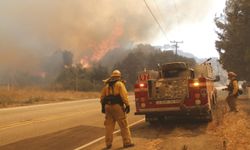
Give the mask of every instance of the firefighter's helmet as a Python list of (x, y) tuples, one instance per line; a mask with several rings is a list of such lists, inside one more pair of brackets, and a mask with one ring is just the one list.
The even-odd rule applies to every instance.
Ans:
[(236, 73), (232, 72), (228, 72), (228, 76), (231, 77), (236, 77), (238, 75)]
[(111, 75), (111, 77), (121, 77), (121, 72), (118, 70), (114, 70)]

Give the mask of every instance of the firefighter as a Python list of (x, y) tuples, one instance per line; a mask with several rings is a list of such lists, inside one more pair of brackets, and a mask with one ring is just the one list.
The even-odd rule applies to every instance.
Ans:
[(111, 75), (112, 76), (108, 79), (104, 80), (105, 84), (104, 88), (102, 90), (100, 99), (102, 107), (102, 113), (105, 113), (105, 123), (104, 121), (105, 128), (105, 135), (106, 149), (110, 149), (112, 146), (113, 137), (113, 133), (115, 126), (116, 122), (117, 122), (120, 128), (123, 142), (123, 147), (125, 148), (129, 147), (133, 147), (134, 145), (131, 140), (131, 135), (126, 116), (127, 115), (125, 114), (130, 112), (130, 106), (128, 100), (128, 96), (126, 88), (124, 84), (121, 79), (121, 72), (118, 70), (114, 70)]
[(233, 72), (229, 72), (228, 74), (228, 78), (230, 81), (230, 82), (227, 88), (228, 92), (229, 92), (227, 97), (226, 100), (230, 109), (230, 111), (237, 112), (238, 112), (237, 108), (236, 107), (236, 102), (238, 95), (239, 86), (238, 85), (238, 80), (236, 78), (237, 76), (238, 75)]

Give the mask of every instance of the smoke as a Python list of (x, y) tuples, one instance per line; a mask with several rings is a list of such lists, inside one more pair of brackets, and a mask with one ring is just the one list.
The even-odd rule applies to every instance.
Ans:
[[(54, 51), (62, 49), (70, 50), (74, 54), (75, 60), (84, 63), (90, 63), (87, 61), (98, 61), (109, 51), (115, 48), (127, 46), (132, 43), (149, 42), (156, 38), (161, 32), (158, 26), (147, 9), (143, 1), (125, 0), (35, 0), (0, 0), (0, 67), (2, 71), (11, 70), (18, 70), (20, 69), (24, 71), (39, 70), (47, 59)], [(178, 25), (177, 22), (181, 23), (198, 21), (204, 17), (215, 0), (174, 0), (170, 1), (162, 0), (147, 0), (148, 3), (155, 15), (159, 20), (166, 32), (171, 31), (172, 28)]]

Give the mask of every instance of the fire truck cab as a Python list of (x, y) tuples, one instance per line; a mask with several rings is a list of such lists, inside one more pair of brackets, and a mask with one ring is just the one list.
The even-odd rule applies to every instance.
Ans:
[(206, 63), (199, 65), (194, 69), (190, 68), (187, 63), (181, 62), (173, 62), (171, 63), (167, 63), (160, 66), (158, 71), (144, 71), (139, 73), (137, 81), (134, 86), (135, 98), (136, 110), (135, 115), (145, 115), (146, 121), (148, 122), (152, 122), (157, 120), (175, 116), (184, 116), (204, 118), (209, 121), (211, 121), (213, 117), (213, 110), (216, 104), (216, 90), (214, 87), (213, 83), (215, 80), (213, 77), (212, 68), (210, 63)]

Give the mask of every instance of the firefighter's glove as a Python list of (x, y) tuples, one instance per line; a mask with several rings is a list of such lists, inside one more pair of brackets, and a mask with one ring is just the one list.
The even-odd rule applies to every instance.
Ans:
[(128, 104), (125, 108), (125, 113), (127, 113), (127, 115), (130, 111), (130, 106)]
[(104, 113), (105, 113), (105, 104), (100, 104), (102, 105), (101, 112)]

